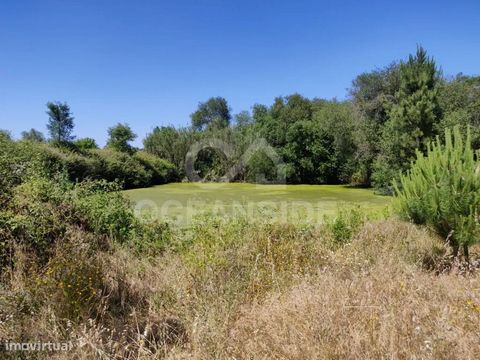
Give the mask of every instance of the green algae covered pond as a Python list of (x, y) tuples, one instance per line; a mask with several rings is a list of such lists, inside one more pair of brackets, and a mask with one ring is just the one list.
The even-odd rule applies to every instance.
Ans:
[(371, 189), (352, 188), (340, 185), (268, 185), (237, 183), (174, 183), (147, 188), (128, 190), (124, 192), (132, 202), (138, 216), (154, 217), (182, 224), (187, 224), (195, 218), (205, 214), (226, 217), (230, 216), (235, 217), (242, 216), (252, 220), (272, 219), (289, 222), (321, 222), (325, 215), (332, 215), (339, 207), (358, 206), (369, 212), (380, 212), (389, 205), (391, 198), (374, 194)]

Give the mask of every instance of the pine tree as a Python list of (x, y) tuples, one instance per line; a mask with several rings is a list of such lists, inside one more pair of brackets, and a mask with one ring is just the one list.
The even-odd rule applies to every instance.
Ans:
[(417, 149), (422, 152), (426, 151), (426, 146), (431, 140), (434, 135), (435, 124), (439, 121), (441, 113), (437, 98), (437, 91), (436, 86), (438, 79), (438, 72), (434, 60), (428, 56), (423, 48), (419, 46), (415, 56), (410, 55), (408, 61), (400, 64), (400, 87), (388, 111), (388, 119), (383, 130), (380, 155), (376, 165), (376, 174), (374, 174), (375, 185), (378, 187), (389, 188), (394, 175), (401, 171), (408, 169)]
[(463, 247), (464, 255), (468, 260), (468, 247), (480, 240), (480, 231), (479, 215), (480, 207), (480, 164), (478, 160), (480, 153), (473, 150), (471, 143), (470, 129), (467, 129), (467, 138), (463, 138), (457, 126), (452, 133), (449, 129), (445, 129), (445, 145), (441, 142), (439, 137), (427, 147), (426, 156), (417, 149), (417, 159), (408, 172), (400, 177), (400, 184), (395, 186), (397, 196), (395, 206), (400, 215), (404, 218), (418, 224), (427, 224), (437, 231), (441, 236), (449, 242), (453, 250), (453, 255), (457, 257), (459, 246)]

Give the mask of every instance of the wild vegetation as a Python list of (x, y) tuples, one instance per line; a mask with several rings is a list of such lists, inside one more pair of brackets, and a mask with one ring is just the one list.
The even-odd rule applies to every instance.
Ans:
[[(275, 99), (273, 106), (254, 105), (252, 115), (244, 111), (232, 118), (226, 99), (217, 97), (199, 105), (189, 128), (158, 127), (144, 139), (144, 150), (131, 145), (136, 136), (127, 123), (110, 127), (106, 148), (100, 149), (92, 138), (74, 139), (74, 118), (67, 103), (48, 103), (48, 139), (35, 128), (23, 133), (21, 140), (13, 140), (6, 131), (0, 134), (0, 340), (16, 342), (73, 342), (71, 352), (35, 352), (36, 358), (90, 358), (121, 359), (178, 358), (292, 359), (345, 358), (480, 358), (480, 284), (478, 235), (479, 179), (478, 160), (480, 107), (479, 78), (460, 76), (446, 81), (421, 47), (409, 60), (355, 78), (349, 101), (309, 100), (297, 94)], [(253, 221), (248, 216), (220, 217), (207, 213), (195, 217), (189, 227), (177, 227), (162, 218), (141, 218), (122, 190), (176, 181), (185, 177), (185, 158), (192, 144), (212, 137), (232, 145), (228, 159), (212, 146), (201, 150), (194, 165), (198, 175), (207, 180), (218, 180), (259, 136), (281, 156), (287, 183), (374, 185), (378, 191), (395, 192), (396, 212), (372, 215), (348, 204), (320, 224), (302, 221), (276, 222), (259, 216)], [(258, 151), (237, 171), (235, 181), (275, 180), (278, 165), (266, 152)], [(23, 358), (25, 354), (0, 348), (0, 358)]]

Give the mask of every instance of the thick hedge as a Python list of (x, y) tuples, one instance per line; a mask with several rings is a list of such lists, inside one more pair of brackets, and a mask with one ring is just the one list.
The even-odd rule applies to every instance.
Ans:
[(49, 176), (63, 171), (67, 173), (70, 180), (74, 182), (80, 182), (86, 179), (101, 179), (118, 182), (125, 188), (146, 187), (176, 181), (178, 177), (174, 164), (150, 154), (140, 151), (133, 154), (124, 153), (109, 149), (81, 149), (72, 144), (66, 146), (59, 144), (50, 144), (28, 141), (13, 141), (3, 136), (0, 140), (0, 189), (19, 184), (31, 168), (34, 173)]

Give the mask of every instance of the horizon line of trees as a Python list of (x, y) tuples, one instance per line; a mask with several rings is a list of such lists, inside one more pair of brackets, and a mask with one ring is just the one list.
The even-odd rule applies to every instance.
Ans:
[[(331, 183), (341, 183), (375, 187), (378, 192), (392, 194), (392, 182), (409, 168), (417, 150), (425, 152), (428, 143), (437, 136), (443, 137), (444, 129), (458, 126), (464, 134), (469, 126), (472, 130), (472, 146), (480, 149), (480, 77), (460, 74), (453, 78), (446, 78), (426, 51), (419, 45), (416, 52), (403, 61), (394, 62), (386, 66), (359, 75), (353, 80), (348, 99), (343, 101), (308, 98), (295, 94), (275, 98), (272, 105), (254, 104), (251, 112), (243, 111), (233, 116), (226, 100), (221, 97), (214, 97), (200, 104), (191, 117), (191, 126), (182, 128), (170, 126), (157, 127), (143, 139), (144, 149), (175, 164), (182, 175), (185, 156), (191, 144), (205, 138), (218, 137), (236, 148), (233, 162), (239, 159), (249, 144), (259, 137), (266, 139), (284, 160), (287, 182), (316, 184)], [(198, 156), (200, 165), (196, 168), (207, 178), (214, 180), (224, 173), (232, 161), (214, 149), (207, 149)], [(251, 158), (238, 180), (254, 181), (260, 172), (268, 178), (275, 178), (275, 165), (267, 155), (260, 152)]]
[[(216, 181), (234, 164), (238, 162), (250, 144), (263, 137), (283, 159), (287, 183), (341, 183), (375, 187), (379, 192), (391, 193), (393, 180), (410, 167), (417, 150), (425, 153), (427, 144), (437, 136), (442, 136), (445, 128), (457, 126), (465, 133), (468, 126), (472, 128), (472, 146), (480, 149), (480, 77), (460, 74), (450, 79), (445, 78), (434, 61), (422, 47), (418, 47), (416, 53), (401, 61), (358, 75), (352, 82), (348, 99), (343, 101), (308, 98), (295, 94), (275, 98), (272, 105), (254, 104), (251, 111), (244, 111), (232, 116), (227, 100), (222, 97), (214, 97), (198, 104), (197, 110), (191, 114), (191, 127), (156, 126), (143, 140), (143, 150), (134, 148), (130, 143), (137, 137), (128, 124), (119, 123), (108, 129), (107, 149), (132, 156), (138, 152), (154, 155), (174, 165), (177, 175), (172, 180), (185, 178), (185, 158), (192, 144), (205, 139), (217, 138), (233, 146), (233, 156), (227, 158), (219, 149), (207, 148), (199, 152), (194, 166), (200, 176), (207, 180)], [(74, 119), (68, 103), (47, 103), (49, 140), (55, 147), (72, 151), (91, 151), (99, 148), (94, 139), (73, 137)], [(270, 180), (275, 178), (278, 166), (261, 150), (252, 156), (235, 180), (256, 182), (259, 178)], [(45, 143), (47, 138), (37, 129), (22, 132), (22, 140)]]

